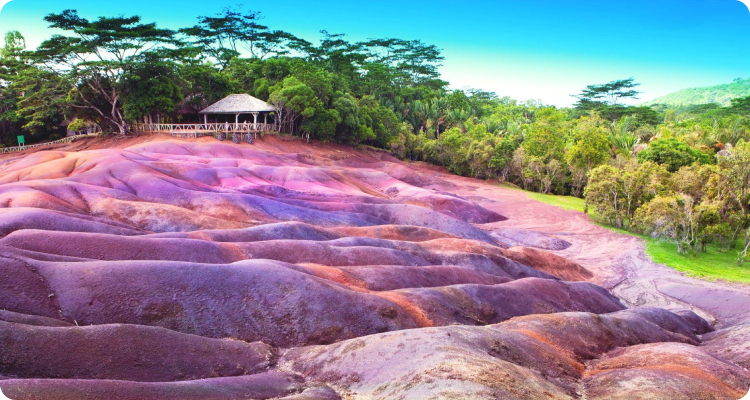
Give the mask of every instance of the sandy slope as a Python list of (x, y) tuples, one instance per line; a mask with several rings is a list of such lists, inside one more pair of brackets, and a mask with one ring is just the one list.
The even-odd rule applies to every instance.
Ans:
[(731, 325), (735, 323), (750, 320), (750, 307), (743, 307), (742, 304), (750, 304), (750, 286), (694, 279), (665, 266), (651, 262), (645, 255), (643, 242), (637, 238), (615, 233), (591, 223), (586, 215), (576, 212), (563, 210), (529, 199), (523, 192), (495, 186), (479, 184), (473, 180), (448, 175), (443, 178), (463, 188), (462, 193), (470, 193), (478, 204), (488, 209), (500, 212), (508, 216), (508, 220), (494, 224), (483, 225), (481, 229), (492, 229), (496, 227), (510, 227), (534, 231), (562, 239), (571, 243), (570, 247), (559, 251), (551, 250), (555, 253), (579, 263), (595, 274), (592, 281), (609, 289), (630, 306), (688, 307), (721, 326)]
[(698, 281), (646, 260), (639, 240), (592, 225), (584, 214), (565, 211), (528, 199), (523, 192), (451, 175), (430, 165), (403, 163), (381, 152), (268, 138), (247, 146), (218, 142), (213, 139), (175, 140), (160, 135), (125, 140), (97, 139), (0, 158), (0, 310), (0, 380), (0, 387), (13, 398), (81, 399), (116, 398), (289, 399), (451, 398), (566, 399), (580, 398), (737, 399), (750, 388), (750, 324), (748, 287)]

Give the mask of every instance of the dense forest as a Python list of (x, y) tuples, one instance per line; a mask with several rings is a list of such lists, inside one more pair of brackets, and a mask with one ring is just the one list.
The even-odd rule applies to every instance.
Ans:
[(660, 104), (672, 106), (686, 106), (698, 104), (704, 104), (717, 103), (723, 106), (727, 106), (731, 105), (731, 100), (738, 98), (750, 96), (750, 79), (735, 78), (732, 82), (713, 86), (682, 89), (674, 93), (667, 94), (647, 103), (649, 105)]
[(63, 121), (74, 121), (68, 129), (78, 130), (94, 126), (109, 134), (128, 135), (135, 121), (152, 120), (180, 122), (179, 108), (203, 108), (232, 93), (247, 93), (264, 100), (282, 113), (276, 125), (279, 131), (323, 141), (385, 148), (400, 158), (442, 165), (457, 174), (484, 179), (497, 179), (536, 192), (585, 197), (591, 215), (606, 224), (675, 241), (681, 253), (702, 252), (711, 241), (727, 251), (737, 250), (739, 263), (745, 260), (750, 242), (750, 124), (750, 98), (736, 98), (727, 107), (719, 104), (626, 106), (639, 96), (638, 83), (632, 78), (587, 86), (579, 93), (574, 107), (561, 109), (536, 102), (520, 102), (482, 90), (451, 90), (438, 72), (443, 58), (438, 47), (415, 40), (384, 38), (351, 43), (345, 35), (323, 31), (317, 43), (263, 25), (259, 12), (228, 9), (217, 15), (200, 17), (195, 25), (174, 31), (160, 28), (137, 17), (102, 17), (89, 21), (71, 9), (45, 17), (47, 23), (66, 34), (51, 37), (34, 50), (28, 50), (21, 32), (7, 32), (0, 58), (0, 139), (4, 145), (15, 145), (16, 135), (25, 135), (35, 142), (59, 137)]

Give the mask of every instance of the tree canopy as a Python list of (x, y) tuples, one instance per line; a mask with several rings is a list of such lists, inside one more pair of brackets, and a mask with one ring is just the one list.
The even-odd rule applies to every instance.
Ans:
[(574, 95), (578, 100), (574, 107), (585, 109), (596, 109), (605, 105), (612, 106), (620, 105), (619, 101), (623, 99), (637, 99), (639, 92), (634, 89), (641, 84), (635, 82), (635, 78), (631, 77), (626, 79), (612, 81), (608, 83), (588, 85), (580, 94)]
[(137, 64), (160, 59), (171, 59), (175, 53), (165, 45), (176, 43), (174, 31), (158, 28), (152, 23), (141, 23), (140, 17), (100, 17), (93, 21), (80, 17), (75, 10), (66, 10), (58, 14), (51, 14), (45, 17), (51, 28), (56, 28), (70, 33), (71, 36), (56, 35), (42, 43), (33, 56), (36, 61), (44, 66), (46, 71), (56, 73), (70, 88), (73, 94), (81, 102), (71, 103), (72, 107), (80, 108), (96, 114), (101, 123), (114, 126), (120, 133), (125, 134), (130, 130), (122, 108), (122, 101), (124, 80), (123, 76)]
[(657, 140), (651, 143), (648, 148), (637, 154), (640, 161), (652, 161), (664, 166), (671, 172), (675, 172), (682, 167), (696, 163), (707, 164), (713, 162), (712, 157), (707, 154), (673, 138), (664, 138), (666, 139)]
[(376, 38), (354, 42), (345, 34), (322, 30), (317, 38), (304, 38), (264, 25), (261, 12), (236, 7), (200, 17), (195, 22), (175, 31), (161, 28), (136, 16), (85, 18), (72, 9), (48, 15), (45, 20), (65, 34), (52, 36), (36, 49), (27, 49), (21, 32), (9, 32), (0, 51), (0, 139), (3, 145), (16, 145), (16, 135), (27, 135), (31, 141), (44, 140), (65, 133), (61, 126), (69, 122), (71, 129), (96, 127), (107, 133), (130, 134), (132, 124), (139, 121), (183, 122), (184, 110), (200, 110), (230, 94), (247, 93), (271, 104), (276, 131), (318, 141), (380, 147), (401, 158), (438, 164), (457, 174), (484, 179), (494, 179), (543, 193), (583, 196), (592, 215), (604, 223), (674, 240), (682, 251), (701, 251), (709, 241), (730, 249), (744, 235), (750, 248), (750, 211), (746, 157), (750, 135), (750, 98), (739, 96), (728, 106), (713, 104), (628, 106), (638, 95), (639, 84), (633, 77), (588, 86), (577, 95), (574, 108), (557, 108), (538, 101), (519, 101), (479, 88), (451, 89), (439, 73), (444, 58), (438, 46), (407, 38)]

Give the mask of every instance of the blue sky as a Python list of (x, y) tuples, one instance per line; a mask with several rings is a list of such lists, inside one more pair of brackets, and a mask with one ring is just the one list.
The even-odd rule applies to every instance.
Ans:
[(568, 106), (574, 101), (570, 96), (587, 85), (634, 76), (639, 83), (643, 101), (687, 87), (726, 83), (737, 77), (750, 78), (750, 10), (737, 0), (606, 0), (588, 1), (554, 0), (482, 1), (404, 0), (356, 1), (347, 0), (319, 1), (288, 0), (281, 2), (254, 1), (138, 0), (103, 2), (68, 0), (12, 0), (0, 12), (0, 31), (20, 30), (32, 48), (52, 34), (42, 19), (44, 15), (67, 8), (75, 9), (89, 19), (101, 15), (139, 15), (164, 27), (177, 28), (194, 24), (197, 16), (216, 13), (224, 7), (243, 3), (248, 8), (261, 11), (265, 17), (264, 23), (275, 29), (283, 29), (310, 40), (319, 38), (318, 31), (325, 29), (333, 33), (346, 33), (352, 41), (380, 37), (415, 39), (440, 46), (446, 59), (440, 71), (453, 88), (481, 88), (522, 100), (537, 99), (549, 104)]

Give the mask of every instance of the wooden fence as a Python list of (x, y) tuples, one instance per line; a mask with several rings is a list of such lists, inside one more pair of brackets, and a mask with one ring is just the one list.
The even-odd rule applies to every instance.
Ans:
[(47, 146), (52, 145), (70, 143), (79, 138), (90, 137), (94, 137), (98, 136), (98, 133), (94, 133), (90, 134), (78, 135), (73, 136), (69, 136), (55, 141), (49, 142), (38, 143), (29, 145), (10, 147), (6, 147), (0, 148), (0, 153), (9, 153), (21, 151), (29, 149)]
[(154, 123), (149, 124), (143, 123), (139, 123), (134, 125), (135, 132), (152, 133), (168, 133), (173, 136), (190, 137), (196, 137), (208, 135), (216, 136), (227, 133), (236, 134), (246, 134), (264, 132), (273, 130), (274, 125), (261, 123), (215, 123), (193, 124), (176, 124)]
[[(173, 136), (188, 137), (196, 137), (209, 135), (216, 136), (220, 139), (231, 139), (227, 134), (232, 134), (232, 140), (237, 141), (252, 142), (252, 134), (257, 133), (270, 131), (274, 129), (274, 124), (232, 123), (185, 124), (145, 124), (141, 123), (134, 126), (136, 132), (153, 133), (168, 133)], [(9, 153), (21, 151), (34, 148), (59, 144), (71, 143), (78, 138), (91, 137), (97, 137), (98, 133), (70, 136), (54, 141), (21, 146), (5, 147), (0, 148), (0, 153)]]

